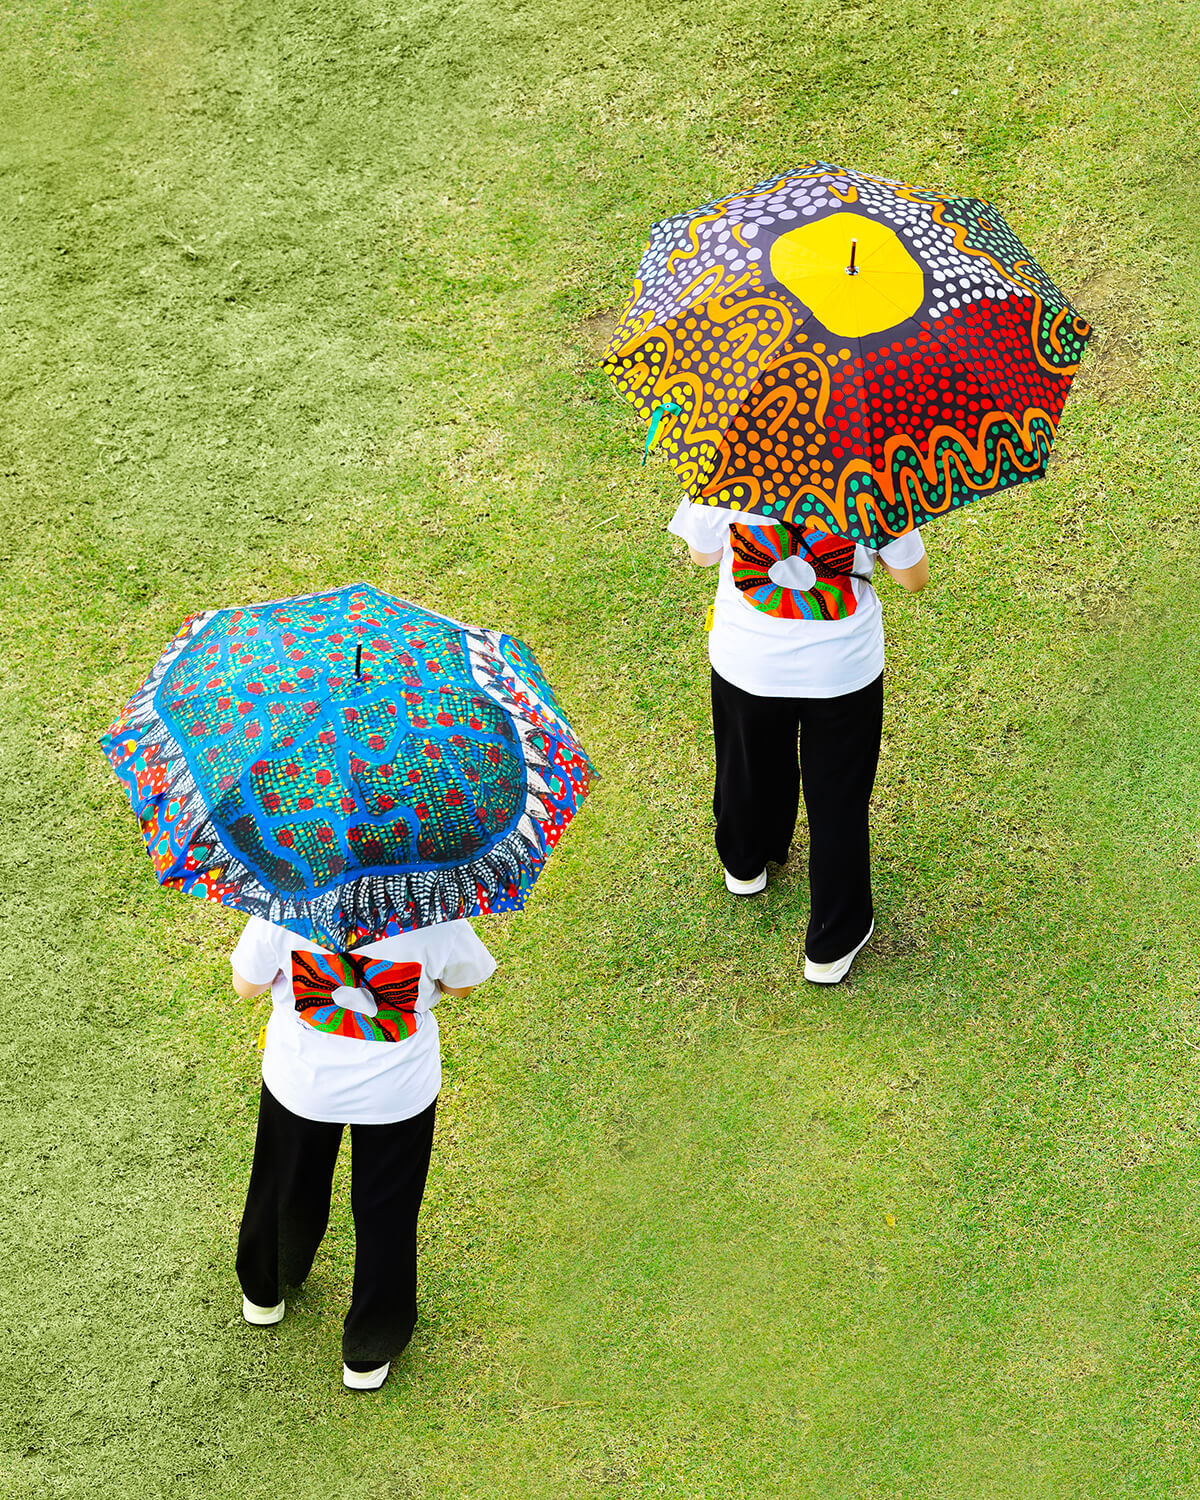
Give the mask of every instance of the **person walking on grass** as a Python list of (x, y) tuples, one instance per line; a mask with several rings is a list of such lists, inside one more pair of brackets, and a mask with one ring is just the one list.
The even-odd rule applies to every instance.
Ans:
[(441, 1068), (435, 1005), (440, 993), (463, 996), (494, 972), (495, 964), (466, 919), (521, 909), (598, 775), (528, 645), (508, 632), (469, 625), (359, 582), (300, 596), (190, 615), (101, 740), (103, 751), (126, 790), (160, 883), (252, 914), (231, 956), (234, 988), (246, 999), (272, 987), (257, 1138), (236, 1260), (246, 1320), (261, 1327), (283, 1319), (285, 1287), (303, 1283), (326, 1229), (335, 1161), (344, 1127), (351, 1130), (351, 1196), (356, 1235), (354, 1287), (343, 1335), (343, 1382), (352, 1389), (376, 1389), (410, 1338), (416, 1321), (416, 1228), (430, 1157)]
[(251, 917), (231, 955), (233, 988), (247, 1000), (271, 988), (273, 1007), (266, 1029), (257, 1137), (236, 1262), (246, 1322), (260, 1326), (276, 1324), (285, 1316), (284, 1288), (303, 1284), (327, 1227), (335, 1162), (345, 1125), (351, 1130), (351, 1197), (355, 1234), (353, 1292), (343, 1331), (343, 1382), (351, 1390), (377, 1390), (411, 1337), (416, 1321), (416, 1228), (430, 1159), (441, 1074), (439, 1031), (433, 1008), (441, 994), (462, 998), (494, 972), (495, 962), (466, 919), (424, 927), (337, 955), (260, 917)]
[(667, 528), (685, 541), (694, 564), (721, 568), (708, 630), (715, 757), (715, 840), (729, 892), (743, 898), (765, 890), (768, 862), (787, 862), (802, 788), (809, 827), (810, 916), (805, 941), (805, 979), (818, 984), (838, 984), (874, 930), (867, 817), (881, 743), (884, 651), (881, 607), (871, 581), (877, 560), (901, 586), (915, 593), (929, 581), (928, 561), (919, 531), (910, 532), (876, 552), (829, 533), (754, 517), (752, 521), (684, 499)]

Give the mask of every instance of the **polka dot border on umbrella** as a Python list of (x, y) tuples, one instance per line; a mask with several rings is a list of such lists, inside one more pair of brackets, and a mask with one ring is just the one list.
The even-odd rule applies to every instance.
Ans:
[(160, 883), (275, 921), (340, 952), (384, 936), (459, 917), (519, 908), (597, 775), (527, 645), (501, 632), (473, 629), (362, 584), (307, 597), (210, 612), (189, 618), (100, 744), (127, 790)]
[(660, 446), (691, 500), (821, 529), (876, 547), (970, 500), (1043, 475), (1066, 397), (1091, 329), (990, 205), (813, 161), (755, 187), (655, 224), (629, 300), (602, 363), (616, 388), (660, 434)]

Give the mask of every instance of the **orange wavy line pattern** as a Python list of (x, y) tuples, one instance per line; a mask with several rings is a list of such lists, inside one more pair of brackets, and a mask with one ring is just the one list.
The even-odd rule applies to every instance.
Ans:
[[(1041, 417), (1054, 432), (1057, 425), (1051, 415), (1040, 408), (1029, 408), (1022, 423), (1017, 423), (1011, 413), (991, 412), (980, 426), (978, 442), (973, 443), (957, 429), (944, 424), (931, 431), (926, 455), (917, 450), (919, 472), (931, 489), (939, 489), (944, 497), (942, 504), (931, 504), (924, 494), (910, 495), (907, 485), (917, 482), (917, 475), (910, 464), (901, 469), (902, 496), (897, 497), (893, 487), (892, 460), (897, 447), (914, 445), (901, 434), (889, 439), (885, 447), (885, 467), (882, 475), (864, 460), (853, 460), (838, 475), (837, 490), (838, 512), (843, 519), (847, 513), (847, 489), (849, 477), (860, 474), (870, 475), (885, 501), (902, 498), (911, 522), (917, 506), (934, 516), (951, 509), (951, 465), (957, 469), (964, 486), (984, 494), (997, 483), (1004, 451), (1019, 472), (1033, 474), (1044, 460), (1040, 455), (1034, 463), (1024, 463), (1008, 436), (998, 439), (996, 455), (984, 481), (978, 482), (968, 473), (961, 455), (949, 449), (936, 456), (937, 442), (947, 436), (962, 446), (977, 473), (984, 470), (987, 436), (992, 428), (1004, 422), (1018, 428), (1027, 451), (1033, 444), (1032, 422)], [(895, 536), (870, 492), (859, 492), (854, 505), (865, 528), (872, 529), (867, 516), (873, 511), (883, 531)]]
[(690, 306), (694, 306), (703, 300), (710, 299), (718, 294), (726, 273), (726, 267), (721, 263), (709, 267), (692, 280), (677, 296), (677, 301), (681, 303), (695, 290), (702, 287), (706, 280), (712, 279), (712, 285), (704, 292), (698, 292)]
[[(1030, 340), (1035, 358), (1042, 369), (1060, 378), (1069, 379), (1079, 369), (1079, 359), (1071, 364), (1054, 365), (1044, 358), (1039, 347), (1038, 329), (1044, 304), (1039, 299), (1035, 299), (1035, 306), (1030, 329)], [(1048, 341), (1061, 353), (1065, 353), (1058, 332), (1069, 317), (1076, 332), (1083, 338), (1090, 334), (1090, 324), (1071, 312), (1069, 308), (1064, 307), (1052, 320)]]
[(667, 259), (665, 270), (668, 275), (673, 274), (675, 260), (680, 259), (688, 259), (698, 254), (701, 248), (698, 242), (696, 232), (702, 225), (715, 222), (723, 216), (725, 210), (723, 205), (716, 205), (714, 211), (700, 218), (693, 218), (688, 222), (687, 231), (690, 248), (679, 248), (671, 252)]
[[(937, 442), (947, 436), (962, 446), (977, 473), (983, 470), (986, 457), (986, 439), (991, 428), (1005, 421), (1018, 428), (1027, 451), (1035, 446), (1032, 424), (1039, 417), (1056, 430), (1054, 419), (1041, 408), (1030, 408), (1023, 423), (1017, 424), (1010, 413), (994, 412), (981, 424), (978, 442), (972, 443), (956, 428), (944, 424), (931, 431), (927, 454), (918, 453), (918, 470), (906, 463), (899, 473), (899, 494), (893, 486), (892, 459), (898, 446), (914, 446), (903, 434), (890, 439), (885, 448), (885, 468), (882, 475), (863, 460), (854, 460), (840, 471), (834, 492), (809, 483), (796, 492), (776, 518), (794, 523), (802, 501), (810, 498), (828, 509), (839, 529), (846, 531), (849, 512), (848, 479), (860, 474), (869, 476), (882, 493), (879, 502), (871, 492), (860, 492), (854, 497), (856, 514), (867, 532), (877, 529), (895, 537), (908, 527), (893, 531), (882, 511), (881, 502), (901, 500), (910, 526), (919, 510), (935, 516), (952, 509), (953, 468), (964, 486), (985, 494), (997, 481), (1004, 454), (1021, 473), (1034, 474), (1045, 460), (1038, 442), (1038, 458), (1028, 463), (1007, 436), (999, 438), (993, 463), (982, 481), (974, 480), (961, 455), (950, 448), (936, 455)], [(762, 494), (762, 484), (752, 475), (727, 475), (725, 462), (699, 495), (700, 501), (742, 510), (756, 504)], [(771, 393), (755, 407), (757, 416), (790, 388)], [(750, 493), (736, 501), (729, 492), (736, 484)], [(929, 503), (928, 491), (942, 494), (942, 503)], [(928, 489), (921, 489), (920, 478), (924, 479)]]
[(756, 419), (761, 417), (772, 405), (782, 401), (782, 409), (767, 423), (766, 432), (773, 437), (794, 410), (799, 400), (799, 394), (794, 387), (788, 386), (770, 392), (752, 408), (752, 414)]

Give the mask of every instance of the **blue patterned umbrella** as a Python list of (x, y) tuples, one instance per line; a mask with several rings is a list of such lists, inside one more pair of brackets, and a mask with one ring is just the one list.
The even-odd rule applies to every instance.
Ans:
[(131, 799), (160, 883), (267, 918), (341, 953), (380, 937), (446, 920), (519, 907), (597, 775), (527, 646), (509, 635), (468, 627), (361, 583), (311, 596), (191, 616), (100, 743)]

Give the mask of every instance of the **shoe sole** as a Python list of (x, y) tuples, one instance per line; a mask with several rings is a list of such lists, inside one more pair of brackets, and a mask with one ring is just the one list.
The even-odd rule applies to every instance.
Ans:
[[(869, 941), (874, 931), (874, 920), (867, 933), (854, 950), (848, 955), (830, 965), (816, 965), (805, 956), (804, 979), (813, 984), (833, 985), (841, 982), (849, 972), (854, 960)], [(812, 972), (818, 968), (825, 971), (824, 973)]]
[(761, 876), (751, 881), (741, 881), (731, 876), (726, 870), (724, 878), (726, 889), (732, 894), (739, 896), (750, 896), (758, 894), (765, 890), (767, 883), (767, 874), (765, 869)]

